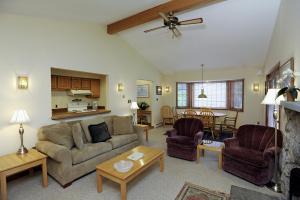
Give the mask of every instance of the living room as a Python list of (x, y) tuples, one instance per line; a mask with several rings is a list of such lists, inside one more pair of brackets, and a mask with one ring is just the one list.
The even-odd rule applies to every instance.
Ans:
[[(132, 2), (101, 1), (85, 2), (64, 0), (59, 2), (43, 2), (32, 0), (24, 2), (16, 0), (2, 0), (0, 4), (0, 56), (0, 78), (6, 86), (2, 89), (0, 105), (2, 112), (0, 119), (0, 157), (15, 153), (20, 145), (19, 124), (9, 123), (16, 109), (25, 109), (31, 121), (24, 124), (24, 145), (29, 149), (35, 147), (39, 140), (38, 131), (41, 127), (62, 122), (89, 120), (95, 117), (122, 116), (130, 116), (137, 111), (130, 109), (132, 102), (137, 102), (137, 80), (149, 80), (154, 88), (150, 91), (151, 105), (151, 129), (147, 126), (148, 142), (144, 136), (144, 126), (141, 132), (143, 145), (160, 149), (164, 152), (164, 169), (161, 174), (159, 166), (152, 166), (127, 185), (127, 199), (175, 199), (186, 182), (214, 191), (231, 195), (231, 184), (248, 190), (245, 192), (254, 191), (277, 197), (288, 198), (290, 190), (286, 184), (291, 169), (287, 169), (281, 164), (286, 156), (284, 152), (279, 154), (280, 182), (284, 193), (276, 193), (263, 186), (258, 186), (231, 173), (218, 169), (218, 157), (213, 153), (208, 151), (199, 163), (168, 156), (165, 132), (172, 129), (172, 125), (162, 126), (161, 107), (166, 105), (181, 112), (187, 109), (199, 109), (192, 105), (180, 108), (177, 101), (178, 83), (199, 83), (200, 90), (205, 83), (217, 81), (230, 81), (243, 80), (242, 107), (238, 114), (236, 129), (245, 124), (274, 126), (272, 117), (273, 109), (261, 104), (266, 94), (265, 82), (270, 80), (266, 76), (288, 61), (293, 61), (294, 85), (299, 88), (300, 82), (299, 76), (300, 44), (299, 13), (300, 3), (296, 0), (270, 0), (263, 2), (256, 0), (200, 1), (178, 1), (181, 7), (174, 15), (182, 20), (202, 17), (202, 23), (178, 27), (182, 35), (178, 37), (168, 28), (145, 33), (144, 30), (162, 26), (163, 19), (157, 10), (154, 19), (143, 22), (135, 18), (137, 24), (113, 34), (107, 34), (107, 26), (143, 11), (151, 12), (151, 8), (169, 2), (160, 0)], [(106, 75), (104, 100), (99, 100), (109, 113), (58, 120), (52, 120), (54, 105), (52, 99), (51, 68), (86, 73)], [(92, 173), (76, 178), (70, 186), (64, 189), (53, 175), (48, 176), (48, 187), (43, 188), (41, 181), (41, 169), (35, 169), (33, 175), (17, 175), (8, 179), (7, 199), (121, 199), (119, 184), (103, 179), (103, 189), (101, 193), (97, 192), (96, 164)], [(283, 145), (286, 148), (286, 133), (299, 132), (297, 125), (293, 125), (288, 119), (298, 120), (297, 113), (280, 106), (280, 131), (284, 134)], [(230, 110), (227, 106), (213, 111), (230, 115), (235, 109)], [(19, 89), (19, 77), (26, 77), (26, 89)], [(296, 161), (294, 167), (299, 169), (299, 157), (295, 157)], [(291, 144), (287, 147), (295, 147), (297, 153), (299, 144)], [(161, 96), (156, 90), (156, 86), (161, 86)], [(3, 199), (3, 180), (1, 179), (1, 194)], [(205, 85), (204, 92), (209, 93)], [(189, 102), (195, 101), (190, 97)]]

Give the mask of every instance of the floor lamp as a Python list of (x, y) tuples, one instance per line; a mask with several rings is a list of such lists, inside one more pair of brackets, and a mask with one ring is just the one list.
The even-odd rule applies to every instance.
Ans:
[(279, 183), (278, 176), (278, 158), (277, 145), (278, 147), (277, 138), (277, 131), (279, 119), (278, 116), (279, 116), (278, 105), (281, 103), (279, 102), (284, 100), (282, 96), (281, 96), (277, 98), (276, 99), (279, 89), (268, 89), (268, 91), (265, 97), (261, 103), (262, 104), (269, 105), (273, 105), (274, 107), (273, 114), (275, 129), (275, 171), (275, 182), (271, 182), (266, 186), (275, 192), (279, 193), (283, 192), (281, 190), (281, 184)]
[(136, 125), (137, 124), (136, 121), (136, 112), (139, 108), (137, 102), (132, 102), (130, 108), (133, 112), (133, 124)]

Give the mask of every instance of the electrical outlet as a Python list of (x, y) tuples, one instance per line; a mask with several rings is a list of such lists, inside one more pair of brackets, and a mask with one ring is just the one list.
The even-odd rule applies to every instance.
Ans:
[(125, 95), (122, 95), (123, 100), (125, 97)]

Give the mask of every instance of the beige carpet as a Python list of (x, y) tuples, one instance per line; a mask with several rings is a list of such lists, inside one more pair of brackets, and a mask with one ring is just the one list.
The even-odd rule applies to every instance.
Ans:
[[(218, 169), (217, 164), (217, 157), (212, 153), (207, 152), (205, 157), (199, 164), (165, 156), (165, 171), (161, 174), (159, 170), (159, 165), (155, 165), (144, 172), (141, 176), (129, 183), (127, 197), (128, 200), (174, 200), (176, 196), (183, 186), (185, 182), (190, 182), (209, 189), (229, 193), (231, 185), (235, 185), (246, 188), (269, 194), (276, 195), (266, 188), (258, 187), (239, 178)], [(41, 177), (38, 172), (34, 175), (21, 178), (13, 181), (8, 184), (8, 194), (10, 200), (93, 200), (97, 199), (106, 200), (120, 200), (120, 192), (119, 185), (110, 181), (104, 180), (102, 193), (97, 193), (96, 184), (96, 178), (95, 173), (90, 174), (73, 183), (70, 187), (64, 189), (52, 179), (49, 177), (49, 186), (44, 189), (41, 185)], [(166, 149), (165, 138), (163, 134), (167, 128), (157, 128), (150, 131), (149, 141), (148, 145)]]

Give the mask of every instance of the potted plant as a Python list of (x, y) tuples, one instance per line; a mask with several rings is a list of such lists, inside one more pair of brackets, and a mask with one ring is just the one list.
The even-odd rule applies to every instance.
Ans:
[(149, 106), (149, 104), (145, 102), (139, 102), (138, 105), (141, 110), (146, 110)]
[(288, 86), (282, 88), (278, 91), (277, 96), (278, 97), (282, 95), (284, 95), (287, 99), (287, 101), (295, 101), (296, 98), (297, 100), (298, 95), (298, 91), (300, 91), (300, 89), (295, 87), (294, 85), (291, 85), (291, 81), (294, 76), (295, 76), (292, 70), (290, 69), (288, 69), (283, 72), (283, 77), (281, 78), (277, 81), (279, 84), (288, 85)]

